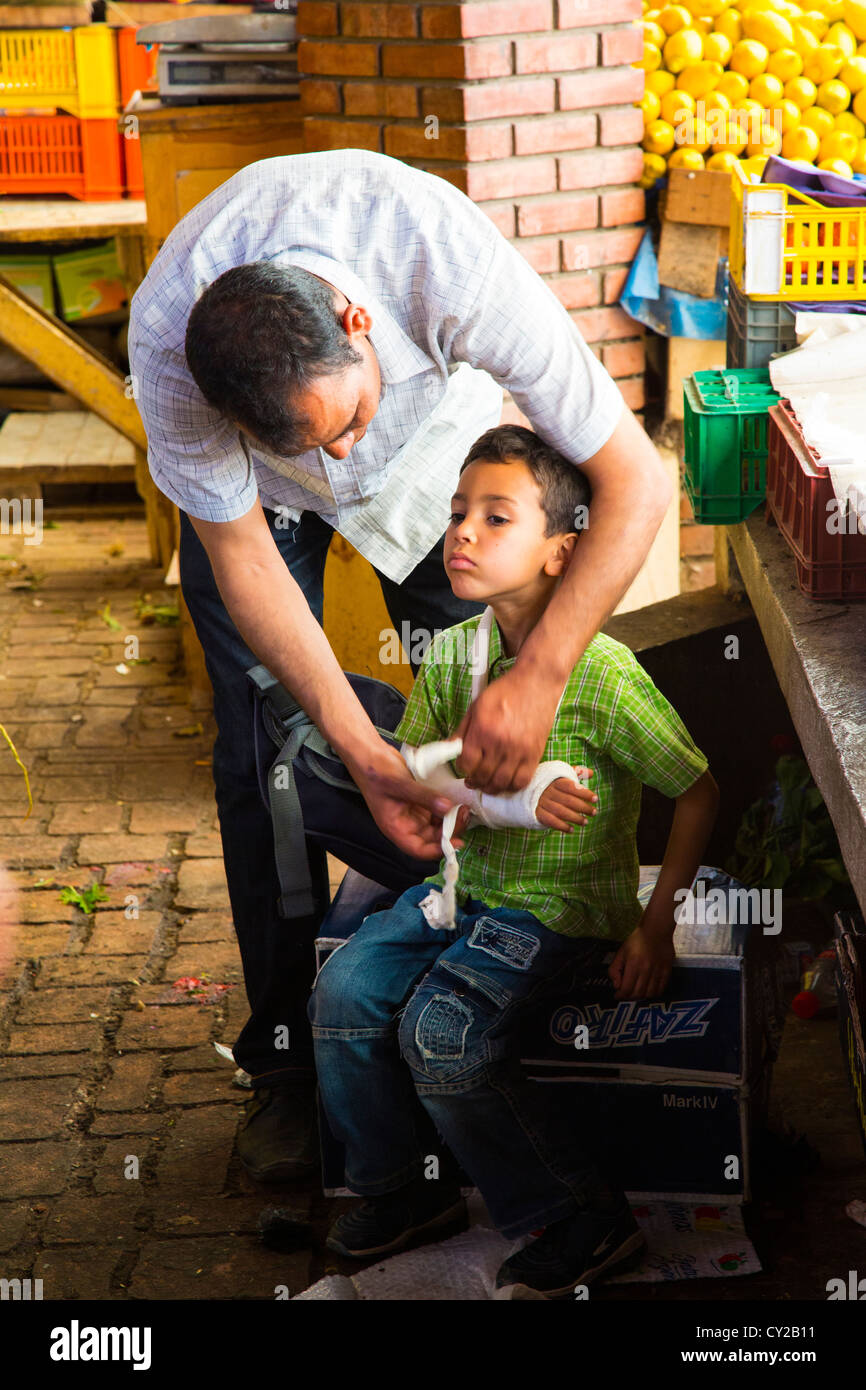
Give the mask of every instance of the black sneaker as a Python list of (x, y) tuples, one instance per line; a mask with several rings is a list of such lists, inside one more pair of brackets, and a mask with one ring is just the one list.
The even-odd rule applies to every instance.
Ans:
[(497, 1288), (512, 1284), (523, 1284), (552, 1298), (573, 1292), (577, 1285), (588, 1285), (601, 1278), (630, 1269), (639, 1264), (647, 1247), (645, 1238), (626, 1203), (619, 1211), (608, 1215), (586, 1210), (551, 1225), (534, 1241), (508, 1259), (497, 1273)]
[(442, 1186), (441, 1181), (430, 1181), (422, 1178), (390, 1194), (364, 1199), (338, 1219), (331, 1228), (326, 1239), (327, 1248), (349, 1258), (366, 1258), (392, 1253), (461, 1232), (467, 1228), (468, 1220), (465, 1202), (457, 1185)]
[(264, 1088), (257, 1088), (252, 1099), (247, 1102), (244, 1120), (237, 1139), (237, 1149), (246, 1172), (257, 1182), (283, 1182), (309, 1178), (320, 1171), (318, 1124), (315, 1084), (309, 1080), (299, 1079)]

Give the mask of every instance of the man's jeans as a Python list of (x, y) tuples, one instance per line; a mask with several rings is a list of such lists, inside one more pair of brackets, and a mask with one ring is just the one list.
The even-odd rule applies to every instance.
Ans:
[(483, 1196), (496, 1227), (511, 1239), (574, 1214), (607, 1186), (560, 1086), (527, 1081), (514, 1050), (515, 1023), (523, 1013), (571, 980), (576, 969), (595, 973), (613, 958), (617, 945), (595, 937), (573, 938), (550, 931), (528, 912), (488, 907), (476, 898), (457, 911), (455, 930), (429, 927), (418, 905), (430, 888), (421, 884), (406, 891), (389, 910), (370, 914), (353, 936), (335, 950), (322, 967), (309, 1003), (321, 1100), (333, 1135), (346, 1146), (346, 1184), (361, 1195), (378, 1196), (392, 1191), (424, 1175), (429, 1119)]
[[(181, 512), (180, 568), (183, 593), (204, 652), (214, 692), (214, 711), (218, 732), (212, 761), (227, 880), (251, 1014), (234, 1048), (235, 1060), (263, 1086), (313, 1072), (313, 1052), (306, 1007), (315, 967), (313, 943), (322, 913), (289, 922), (279, 917), (276, 906), (280, 891), (275, 862), (271, 821), (259, 794), (253, 746), (251, 690), (245, 672), (258, 662), (239, 635), (221, 600), (206, 552), (185, 513)], [(377, 572), (391, 620), (399, 633), (405, 620), (415, 632), (449, 627), (483, 611), (484, 606), (454, 597), (443, 566), (441, 540), (400, 585)], [(276, 545), (318, 621), (322, 622), (324, 568), (333, 529), (313, 512), (304, 513), (299, 522), (277, 527), (277, 514), (265, 511)], [(314, 886), (324, 906), (327, 901), (327, 867), (323, 852), (311, 864)], [(275, 1051), (275, 1031), (281, 1025), (289, 1027), (289, 1051)]]

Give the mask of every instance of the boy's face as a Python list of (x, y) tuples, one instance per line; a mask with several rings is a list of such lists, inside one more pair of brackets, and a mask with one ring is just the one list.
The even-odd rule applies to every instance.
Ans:
[(544, 577), (558, 577), (564, 572), (577, 535), (568, 540), (562, 535), (545, 537), (546, 517), (540, 502), (539, 488), (528, 467), (518, 459), (506, 464), (477, 460), (463, 470), (452, 498), (451, 519), (446, 532), (443, 559), (454, 594), (461, 598), (490, 602), (497, 598), (531, 598), (544, 591), (549, 582)]

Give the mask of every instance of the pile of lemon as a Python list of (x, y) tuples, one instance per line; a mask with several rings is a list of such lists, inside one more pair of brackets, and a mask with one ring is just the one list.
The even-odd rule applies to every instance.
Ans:
[(866, 172), (866, 0), (805, 0), (806, 8), (786, 0), (689, 0), (653, 9), (651, 0), (643, 0), (643, 59), (636, 65), (645, 71), (645, 93), (638, 103), (644, 118), (644, 187), (650, 188), (670, 168), (731, 170), (739, 162), (759, 173), (769, 155), (776, 154), (848, 176)]

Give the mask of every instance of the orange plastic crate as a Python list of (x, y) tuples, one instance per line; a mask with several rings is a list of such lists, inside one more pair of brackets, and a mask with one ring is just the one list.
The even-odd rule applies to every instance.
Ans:
[(0, 123), (0, 194), (68, 194), (83, 201), (106, 201), (120, 199), (124, 193), (120, 135), (116, 119), (80, 119), (65, 114), (41, 117), (6, 115)]
[(155, 44), (148, 47), (136, 44), (137, 27), (124, 27), (117, 31), (117, 40), (121, 103), (125, 107), (135, 91), (154, 93), (158, 91), (157, 76), (157, 66), (159, 45)]

